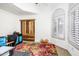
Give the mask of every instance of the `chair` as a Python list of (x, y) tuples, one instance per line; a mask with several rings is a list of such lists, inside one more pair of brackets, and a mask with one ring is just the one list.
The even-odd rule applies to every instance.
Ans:
[(2, 37), (0, 37), (0, 46), (6, 46), (6, 37), (4, 36)]
[(23, 38), (22, 40), (22, 34), (16, 33), (15, 33), (11, 35), (8, 35), (8, 41), (13, 41), (15, 42), (11, 45), (14, 46), (15, 46), (21, 43), (22, 43)]

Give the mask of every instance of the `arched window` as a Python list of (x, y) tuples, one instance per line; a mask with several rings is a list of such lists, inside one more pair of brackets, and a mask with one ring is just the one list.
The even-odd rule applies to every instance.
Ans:
[(64, 9), (60, 8), (58, 8), (58, 10), (57, 8), (53, 14), (53, 21), (52, 19), (53, 22), (52, 27), (53, 25), (52, 29), (53, 29), (52, 37), (59, 38), (60, 39), (64, 39), (65, 35), (64, 37), (65, 32), (64, 34), (65, 30), (65, 27), (64, 29), (65, 25), (65, 21), (64, 23), (65, 19), (65, 13)]

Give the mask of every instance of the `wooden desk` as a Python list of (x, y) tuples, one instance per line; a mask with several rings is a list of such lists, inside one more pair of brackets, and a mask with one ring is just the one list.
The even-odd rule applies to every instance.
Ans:
[(13, 47), (5, 46), (1, 46), (3, 47), (0, 47), (0, 56), (9, 56), (9, 51), (15, 48)]

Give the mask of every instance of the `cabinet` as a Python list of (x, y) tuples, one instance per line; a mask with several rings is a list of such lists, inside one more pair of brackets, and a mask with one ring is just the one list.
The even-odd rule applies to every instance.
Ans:
[(23, 36), (23, 40), (30, 41), (34, 41), (35, 39), (35, 20), (33, 19), (24, 19), (26, 20), (21, 20), (21, 31)]

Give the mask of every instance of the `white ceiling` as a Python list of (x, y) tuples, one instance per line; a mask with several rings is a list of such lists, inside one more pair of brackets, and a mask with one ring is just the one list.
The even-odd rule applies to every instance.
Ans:
[(34, 15), (39, 13), (39, 11), (44, 12), (46, 10), (53, 8), (59, 4), (57, 3), (37, 3), (39, 4), (31, 3), (0, 3), (0, 9), (2, 9), (15, 14), (18, 15)]
[(25, 11), (19, 8), (11, 3), (0, 3), (0, 9), (2, 9), (12, 13), (18, 15), (31, 15), (35, 14), (35, 13), (27, 11)]

